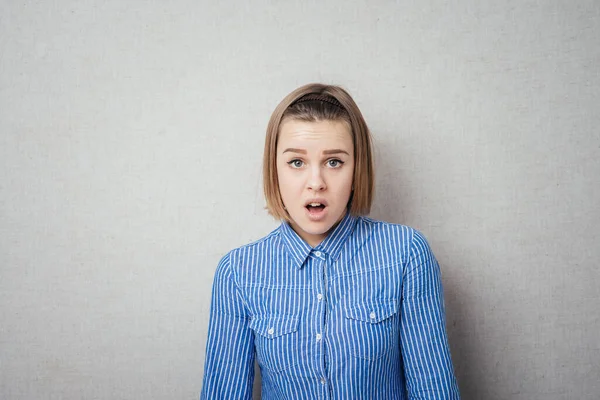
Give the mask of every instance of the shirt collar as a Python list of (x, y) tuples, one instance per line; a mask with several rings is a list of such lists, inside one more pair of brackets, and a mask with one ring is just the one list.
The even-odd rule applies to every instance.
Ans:
[(292, 228), (287, 221), (281, 224), (281, 237), (286, 248), (295, 262), (297, 267), (301, 268), (311, 251), (319, 251), (328, 255), (333, 261), (337, 260), (345, 243), (350, 235), (353, 231), (356, 224), (357, 218), (347, 213), (339, 223), (320, 244), (313, 248), (301, 238)]

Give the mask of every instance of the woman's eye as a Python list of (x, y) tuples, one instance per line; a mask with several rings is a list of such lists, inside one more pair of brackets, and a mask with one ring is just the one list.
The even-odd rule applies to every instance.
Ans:
[(302, 167), (303, 163), (301, 160), (296, 159), (288, 162), (288, 164), (294, 168), (298, 168)]
[(336, 159), (332, 159), (327, 161), (329, 167), (335, 168), (339, 167), (344, 163), (340, 160)]

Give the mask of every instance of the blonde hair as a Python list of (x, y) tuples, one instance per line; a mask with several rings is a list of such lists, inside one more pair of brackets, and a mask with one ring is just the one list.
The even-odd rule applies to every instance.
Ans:
[(349, 211), (353, 216), (367, 215), (370, 211), (374, 193), (374, 169), (372, 155), (372, 139), (366, 123), (358, 107), (348, 92), (339, 86), (316, 83), (311, 83), (298, 88), (286, 96), (273, 111), (267, 127), (263, 159), (263, 185), (267, 211), (277, 219), (291, 222), (280, 195), (276, 161), (276, 153), (279, 130), (283, 121), (291, 119), (311, 122), (324, 121), (343, 121), (350, 127), (354, 149), (354, 159), (353, 190), (349, 203)]

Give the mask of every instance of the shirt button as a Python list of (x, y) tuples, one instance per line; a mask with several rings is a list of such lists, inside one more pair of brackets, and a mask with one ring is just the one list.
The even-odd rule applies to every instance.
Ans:
[(268, 333), (269, 335), (273, 335), (274, 331), (274, 330), (272, 327), (268, 329)]
[(318, 295), (317, 293), (317, 298), (320, 302), (323, 298), (323, 295), (320, 293)]
[(326, 382), (325, 378), (321, 378), (320, 382), (324, 385)]
[(371, 312), (370, 314), (370, 318), (373, 319), (377, 318), (376, 317), (376, 316), (375, 312)]
[(322, 339), (322, 335), (319, 333), (317, 333), (316, 336), (316, 341), (318, 342)]
[(323, 254), (319, 251), (316, 251), (315, 254), (318, 258), (319, 257)]

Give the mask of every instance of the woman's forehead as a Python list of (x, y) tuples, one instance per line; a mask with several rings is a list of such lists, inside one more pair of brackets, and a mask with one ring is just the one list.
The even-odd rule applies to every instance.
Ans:
[(343, 146), (348, 146), (352, 147), (352, 136), (348, 125), (342, 121), (309, 121), (289, 120), (283, 122), (280, 127), (278, 142), (278, 147), (290, 142), (305, 143), (308, 145), (324, 144), (331, 144), (336, 143)]

